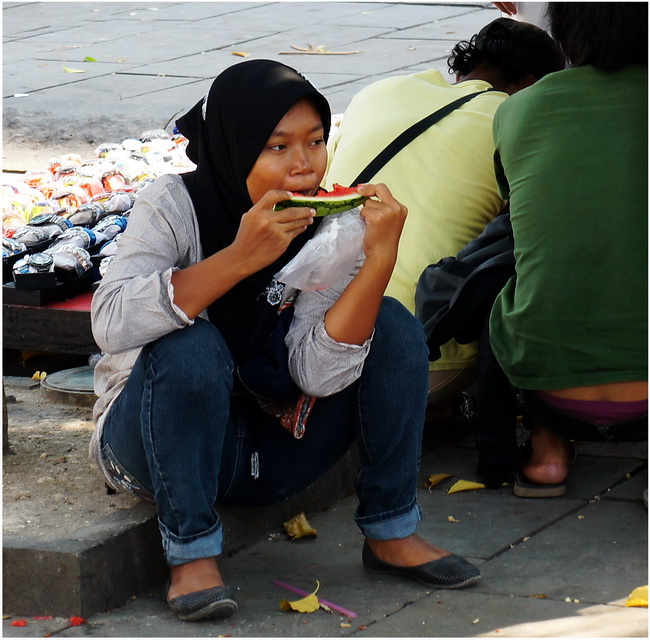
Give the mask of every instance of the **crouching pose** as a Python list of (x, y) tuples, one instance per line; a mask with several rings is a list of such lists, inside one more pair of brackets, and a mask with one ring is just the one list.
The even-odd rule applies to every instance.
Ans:
[(420, 323), (395, 300), (383, 296), (396, 259), (398, 242), (407, 211), (382, 183), (358, 188), (368, 199), (360, 212), (366, 224), (363, 252), (349, 276), (327, 290), (298, 292), (286, 341), (291, 378), (299, 388), (298, 411), (286, 411), (280, 419), (242, 385), (238, 371), (265, 348), (292, 293), (273, 277), (302, 247), (317, 227), (312, 208), (296, 207), (275, 211), (274, 206), (296, 192), (314, 196), (325, 173), (330, 112), (326, 99), (296, 71), (279, 63), (257, 59), (232, 66), (216, 78), (207, 96), (176, 123), (189, 140), (188, 155), (198, 165), (193, 173), (163, 176), (139, 195), (116, 258), (93, 298), (93, 333), (104, 354), (95, 372), (97, 427), (90, 450), (111, 486), (153, 500), (171, 577), (166, 594), (169, 605), (183, 621), (230, 616), (237, 608), (233, 591), (225, 585), (216, 560), (223, 546), (223, 530), (216, 504), (262, 505), (279, 501), (317, 481), (357, 441), (362, 465), (356, 483), (359, 505), (354, 519), (365, 536), (362, 560), (369, 570), (401, 574), (437, 588), (460, 588), (478, 581), (480, 572), (465, 560), (420, 538), (415, 532), (421, 516), (416, 487), (428, 384), (427, 351)]

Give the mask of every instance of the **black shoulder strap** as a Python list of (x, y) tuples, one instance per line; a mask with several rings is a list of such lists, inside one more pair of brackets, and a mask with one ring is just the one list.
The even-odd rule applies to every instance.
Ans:
[(475, 97), (489, 91), (494, 91), (494, 89), (488, 89), (483, 91), (477, 92), (463, 96), (422, 119), (414, 124), (396, 138), (383, 149), (368, 165), (351, 184), (350, 186), (355, 186), (358, 184), (367, 182), (373, 178), (386, 163), (402, 149), (427, 129), (450, 113)]

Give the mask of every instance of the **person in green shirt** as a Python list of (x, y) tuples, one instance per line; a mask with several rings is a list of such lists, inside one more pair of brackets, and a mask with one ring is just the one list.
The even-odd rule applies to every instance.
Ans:
[(647, 212), (647, 80), (647, 3), (555, 3), (550, 3), (548, 13), (552, 34), (566, 55), (570, 68), (551, 74), (509, 99), (498, 109), (494, 120), (495, 166), (502, 196), (509, 200), (515, 247), (516, 274), (497, 297), (490, 318), (490, 342), (496, 358), (511, 384), (519, 390), (531, 431), (515, 480), (515, 494), (524, 497), (552, 497), (566, 493), (566, 480), (575, 455), (569, 440), (639, 440), (647, 438)]

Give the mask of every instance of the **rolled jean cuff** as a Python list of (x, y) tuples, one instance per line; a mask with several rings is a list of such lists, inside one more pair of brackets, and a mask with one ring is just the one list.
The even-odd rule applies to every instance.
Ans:
[(171, 533), (162, 522), (158, 522), (162, 537), (163, 547), (167, 563), (171, 566), (181, 565), (196, 560), (220, 555), (223, 547), (223, 528), (220, 520), (205, 533), (199, 536), (193, 536), (189, 539), (184, 539)]
[(416, 499), (404, 510), (397, 510), (378, 515), (363, 517), (357, 517), (356, 522), (365, 537), (377, 540), (388, 540), (405, 538), (413, 534), (422, 518), (422, 510)]

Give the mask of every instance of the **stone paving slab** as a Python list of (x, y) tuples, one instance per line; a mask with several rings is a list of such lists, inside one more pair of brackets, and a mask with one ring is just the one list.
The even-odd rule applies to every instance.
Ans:
[(420, 628), (422, 637), (577, 637), (645, 637), (647, 633), (647, 610), (632, 608), (625, 609), (615, 606), (559, 602), (539, 599), (485, 594), (474, 591), (438, 592), (364, 629), (363, 635), (371, 637), (412, 637), (416, 628)]
[[(261, 622), (244, 630), (240, 624), (230, 621), (216, 621), (209, 623), (182, 623), (175, 619), (162, 600), (160, 593), (135, 599), (126, 608), (96, 616), (89, 625), (70, 627), (68, 620), (60, 618), (44, 621), (28, 620), (28, 628), (7, 628), (11, 637), (42, 637), (47, 634), (63, 637), (212, 637), (229, 635), (233, 637), (395, 637), (595, 637), (647, 637), (647, 609), (604, 605), (590, 605), (477, 593), (472, 591), (450, 591), (433, 593), (368, 625), (363, 625), (356, 619), (343, 618), (321, 612), (304, 616), (277, 611)], [(289, 628), (292, 633), (282, 633)]]
[[(6, 71), (3, 79), (7, 84), (11, 84), (13, 93), (24, 93), (33, 94), (35, 90), (40, 93), (49, 92), (42, 96), (37, 96), (49, 102), (69, 90), (75, 91), (74, 101), (84, 100), (83, 91), (89, 82), (96, 78), (99, 79), (99, 87), (105, 86), (111, 75), (122, 69), (118, 63), (82, 64), (64, 61), (60, 62), (45, 61), (39, 62), (35, 70), (31, 60), (24, 60), (13, 63), (10, 69)], [(65, 68), (78, 69), (84, 67), (84, 75), (66, 72)], [(106, 88), (95, 96), (95, 100), (102, 100), (102, 93), (106, 93)], [(80, 87), (69, 87), (82, 82), (82, 94), (77, 93)], [(91, 90), (97, 90), (94, 86)]]
[[(248, 23), (243, 13), (253, 8), (265, 6), (267, 2), (234, 2), (230, 1), (218, 2), (181, 2), (146, 3), (136, 6), (127, 12), (121, 12), (125, 18), (138, 17), (149, 22), (171, 22), (180, 28), (187, 28), (204, 25), (217, 26), (209, 21), (217, 18), (222, 19), (238, 18), (239, 22)], [(270, 29), (270, 24), (258, 26), (260, 30), (266, 32)], [(246, 25), (248, 29), (254, 27)]]
[(402, 40), (393, 44), (385, 38), (379, 39), (367, 39), (347, 42), (344, 48), (332, 50), (359, 51), (363, 53), (343, 56), (294, 55), (278, 55), (274, 52), (290, 49), (290, 44), (294, 43), (300, 46), (306, 46), (305, 42), (296, 42), (293, 38), (287, 39), (285, 35), (265, 37), (245, 45), (247, 52), (258, 58), (265, 57), (276, 59), (289, 65), (308, 75), (315, 72), (336, 73), (356, 73), (368, 78), (378, 73), (392, 73), (396, 75), (406, 67), (431, 60), (432, 56), (430, 52), (421, 48), (413, 48)]
[[(168, 126), (205, 93), (215, 75), (237, 61), (232, 51), (245, 51), (252, 56), (278, 59), (303, 71), (331, 99), (333, 112), (343, 112), (356, 92), (379, 77), (435, 66), (445, 72), (452, 41), (469, 36), (500, 13), (490, 3), (458, 4), (351, 2), (175, 2), (155, 3), (112, 2), (46, 3), (7, 3), (3, 4), (4, 42), (3, 107), (5, 138), (3, 153), (8, 169), (20, 169), (19, 150), (31, 147), (79, 147), (136, 136), (145, 129)], [(331, 50), (363, 50), (352, 56), (279, 55), (279, 51), (290, 50), (291, 46), (324, 45)], [(63, 66), (83, 70), (84, 74), (64, 72)], [(87, 56), (97, 59), (96, 63), (82, 61)]]
[(641, 505), (643, 502), (643, 493), (648, 487), (648, 471), (647, 464), (642, 467), (628, 479), (617, 486), (608, 491), (603, 495), (603, 499), (620, 499), (634, 501)]
[(643, 506), (631, 503), (599, 500), (583, 507), (534, 534), (485, 566), (482, 588), (495, 593), (524, 595), (530, 597), (542, 594), (554, 600), (576, 599), (583, 603), (624, 604), (632, 590), (647, 583), (647, 512)]
[(476, 7), (472, 10), (458, 10), (461, 8), (456, 6), (456, 11), (433, 22), (428, 24), (417, 25), (400, 31), (392, 36), (396, 38), (423, 40), (442, 40), (447, 42), (450, 49), (457, 42), (461, 40), (468, 40), (491, 20), (500, 16), (496, 14), (491, 18), (486, 19), (485, 9)]
[[(338, 26), (353, 26), (360, 23), (366, 26), (380, 27), (394, 31), (400, 31), (416, 28), (420, 28), (429, 34), (448, 30), (446, 26), (449, 21), (463, 16), (462, 24), (460, 28), (459, 39), (470, 36), (475, 32), (471, 32), (472, 16), (483, 14), (478, 20), (485, 21), (485, 11), (493, 9), (487, 5), (478, 3), (472, 5), (460, 3), (437, 4), (433, 3), (413, 4), (388, 4), (381, 6), (363, 6), (359, 16), (337, 17), (331, 22)], [(482, 26), (488, 23), (489, 18)], [(498, 17), (498, 13), (493, 14)]]
[[(491, 539), (479, 554), (491, 554), (490, 544), (501, 552), (480, 563), (484, 577), (477, 585), (462, 591), (430, 590), (417, 584), (365, 572), (360, 563), (361, 537), (352, 522), (356, 499), (349, 498), (308, 519), (318, 532), (318, 537), (290, 542), (284, 533), (271, 535), (220, 562), (228, 583), (237, 589), (240, 609), (231, 620), (191, 625), (179, 622), (167, 608), (159, 588), (112, 612), (95, 615), (84, 628), (64, 628), (57, 634), (66, 637), (93, 636), (127, 637), (188, 636), (204, 637), (227, 634), (246, 637), (341, 637), (364, 634), (374, 637), (543, 637), (643, 637), (647, 635), (647, 610), (622, 607), (628, 594), (644, 576), (644, 555), (647, 543), (646, 511), (635, 503), (601, 500), (573, 510), (574, 502), (565, 498), (532, 502), (511, 497), (511, 508), (503, 508), (504, 496), (488, 500), (486, 493), (445, 495), (440, 491), (439, 500), (462, 496), (481, 501), (471, 507), (482, 517), (472, 522), (473, 530), (457, 533), (457, 540)], [(320, 581), (319, 596), (358, 614), (353, 618), (319, 611), (313, 614), (281, 613), (280, 598), (299, 599), (273, 584), (277, 579), (311, 592)], [(455, 545), (441, 525), (428, 528), (426, 519), (421, 533), (446, 546)], [(539, 520), (547, 523), (525, 541), (516, 525), (525, 520), (534, 528)], [(516, 511), (515, 503), (525, 506), (525, 514)], [(614, 549), (613, 540), (624, 542)], [(637, 547), (641, 554), (629, 553)]]

